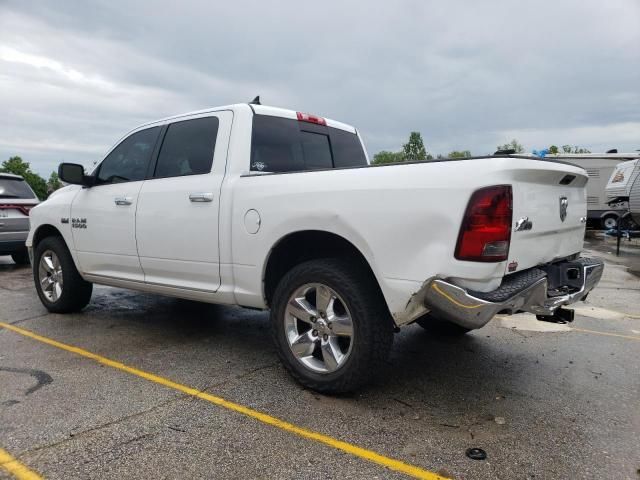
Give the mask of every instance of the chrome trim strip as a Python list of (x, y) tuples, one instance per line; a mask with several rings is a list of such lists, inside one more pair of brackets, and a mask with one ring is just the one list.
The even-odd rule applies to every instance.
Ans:
[(100, 283), (100, 278), (111, 283), (120, 283), (118, 284), (131, 283), (143, 286), (151, 286), (167, 288), (202, 293), (214, 293), (218, 290), (209, 290), (185, 287), (180, 287), (173, 285), (129, 279), (121, 278), (98, 274), (84, 274), (84, 279), (96, 279), (95, 283)]

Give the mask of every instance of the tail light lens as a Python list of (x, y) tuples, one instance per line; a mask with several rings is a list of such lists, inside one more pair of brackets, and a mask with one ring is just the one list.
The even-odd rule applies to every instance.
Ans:
[(20, 212), (26, 216), (29, 216), (30, 212), (31, 209), (37, 205), (35, 204), (20, 204), (16, 205), (10, 204), (6, 204), (4, 205), (0, 205), (0, 209), (7, 210), (11, 210), (11, 209), (20, 211)]
[(22, 206), (24, 214), (28, 216), (30, 215), (30, 213), (31, 209), (37, 205), (24, 205)]
[(461, 260), (483, 262), (498, 262), (507, 260), (510, 242), (512, 218), (512, 188), (508, 185), (501, 185), (484, 188), (474, 192), (469, 202), (464, 216), (455, 251), (455, 258)]

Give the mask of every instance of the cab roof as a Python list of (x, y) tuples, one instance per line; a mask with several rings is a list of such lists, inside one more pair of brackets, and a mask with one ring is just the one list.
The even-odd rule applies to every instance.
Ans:
[(341, 122), (330, 119), (288, 109), (264, 105), (252, 104), (243, 103), (217, 107), (212, 107), (200, 110), (189, 112), (168, 117), (143, 124), (133, 130), (137, 130), (143, 127), (161, 123), (165, 123), (178, 120), (182, 118), (225, 110), (240, 111), (250, 107), (254, 114), (272, 116), (296, 120), (300, 119), (300, 114), (325, 120), (327, 126), (347, 131), (351, 133), (357, 133), (355, 127)]
[(252, 104), (251, 107), (255, 114), (272, 116), (286, 118), (296, 120), (300, 120), (300, 114), (307, 115), (317, 118), (323, 119), (328, 127), (336, 128), (347, 131), (351, 133), (357, 133), (355, 127), (344, 123), (323, 117), (318, 117), (302, 112), (298, 112), (293, 110), (263, 105), (258, 105)]

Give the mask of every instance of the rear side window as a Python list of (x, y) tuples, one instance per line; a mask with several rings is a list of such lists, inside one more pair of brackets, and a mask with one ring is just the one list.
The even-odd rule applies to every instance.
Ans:
[(146, 175), (154, 148), (160, 132), (160, 127), (153, 127), (148, 129), (142, 130), (131, 135), (124, 140), (104, 159), (99, 168), (97, 176), (97, 184), (103, 184), (118, 183), (143, 180)]
[(161, 147), (154, 175), (155, 178), (203, 174), (211, 172), (219, 121), (217, 117), (206, 117), (197, 119), (183, 121), (170, 124), (168, 128)]
[(25, 181), (19, 178), (14, 178), (0, 177), (0, 199), (32, 199), (36, 198), (34, 193)]
[(367, 161), (360, 141), (356, 134), (339, 129), (285, 118), (263, 115), (254, 115), (253, 121), (251, 157), (250, 167), (251, 171), (280, 172), (300, 171), (366, 165)]

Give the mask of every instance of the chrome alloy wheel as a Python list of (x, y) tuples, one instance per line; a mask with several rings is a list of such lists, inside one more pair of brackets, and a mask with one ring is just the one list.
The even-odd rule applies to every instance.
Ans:
[(38, 266), (38, 276), (42, 292), (48, 301), (54, 303), (59, 299), (62, 294), (63, 288), (63, 274), (60, 262), (56, 254), (51, 250), (46, 250), (41, 257)]
[(325, 285), (318, 283), (310, 283), (300, 287), (290, 296), (285, 312), (285, 333), (290, 349), (297, 360), (312, 371), (320, 373), (330, 373), (335, 371), (345, 364), (352, 350), (354, 331), (352, 318), (344, 301), (334, 290)]

